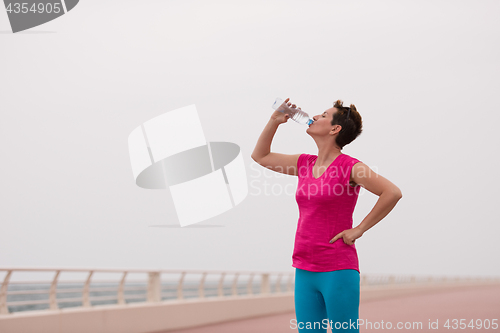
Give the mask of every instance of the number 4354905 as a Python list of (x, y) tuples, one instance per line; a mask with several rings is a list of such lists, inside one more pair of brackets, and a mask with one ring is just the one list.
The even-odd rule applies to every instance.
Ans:
[(34, 3), (30, 8), (28, 3), (9, 3), (6, 9), (8, 13), (29, 13), (27, 12), (36, 13), (60, 13), (61, 11), (60, 3), (37, 3), (39, 4)]
[(492, 319), (491, 321), (488, 319), (483, 320), (479, 319), (476, 320), (472, 319), (470, 321), (467, 325), (466, 323), (466, 319), (452, 319), (450, 324), (450, 320), (449, 318), (443, 326), (449, 329), (464, 329), (468, 328), (475, 329), (482, 329), (480, 328), (489, 329), (497, 329), (498, 327), (497, 319)]

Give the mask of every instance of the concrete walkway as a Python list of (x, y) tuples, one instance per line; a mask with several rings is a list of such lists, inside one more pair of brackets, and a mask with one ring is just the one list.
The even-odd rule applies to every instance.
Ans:
[[(488, 318), (491, 323), (494, 318), (500, 327), (500, 285), (478, 286), (456, 287), (438, 291), (423, 291), (416, 295), (397, 297), (381, 300), (373, 300), (362, 302), (360, 306), (360, 320), (364, 320), (364, 324), (360, 326), (360, 332), (381, 332), (392, 331), (425, 333), (430, 332), (500, 332), (500, 328), (479, 329), (470, 327), (460, 328), (460, 318), (467, 326), (473, 318), (475, 326), (480, 319), (483, 323)], [(298, 333), (298, 329), (291, 328), (291, 320), (295, 319), (295, 312), (235, 321), (218, 324), (206, 325), (201, 327), (172, 331), (168, 332), (187, 333), (287, 333), (294, 332)], [(437, 329), (429, 329), (429, 323), (435, 323)], [(443, 326), (449, 318), (450, 329)], [(459, 320), (454, 324), (453, 319)], [(389, 330), (388, 325), (393, 325)]]

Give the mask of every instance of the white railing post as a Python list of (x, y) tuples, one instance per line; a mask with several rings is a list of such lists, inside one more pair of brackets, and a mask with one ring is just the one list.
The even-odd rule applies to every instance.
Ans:
[(161, 287), (160, 272), (149, 272), (148, 275), (148, 284), (147, 291), (148, 289), (147, 296), (147, 302), (160, 302), (161, 300)]
[(118, 290), (118, 304), (125, 304), (124, 293), (124, 288), (125, 280), (127, 275), (127, 271), (126, 270), (123, 274)]
[(262, 294), (269, 294), (270, 292), (269, 274), (270, 273), (264, 273), (263, 275), (262, 273), (261, 291)]
[(237, 293), (237, 281), (239, 273), (237, 273), (236, 272), (235, 277), (233, 281), (232, 290), (232, 296), (238, 296)]
[(204, 298), (205, 294), (204, 296), (204, 284), (207, 273), (208, 272), (204, 272), (200, 282), (199, 289), (199, 296), (200, 298)]
[(3, 282), (2, 286), (0, 290), (0, 314), (8, 314), (9, 312), (7, 305), (7, 296), (8, 286), (11, 275), (13, 271), (9, 270), (6, 275)]
[(89, 298), (89, 294), (90, 284), (91, 278), (93, 274), (93, 271), (90, 271), (83, 288), (82, 296), (83, 302), (82, 300), (83, 307), (90, 307), (91, 305)]
[(182, 288), (183, 282), (186, 273), (184, 270), (181, 275), (181, 277), (178, 284), (177, 293), (177, 297), (179, 300), (184, 299)]
[(223, 282), (225, 274), (225, 272), (223, 272), (222, 274), (221, 272), (221, 277), (219, 281), (218, 290), (218, 296), (220, 297), (224, 296), (223, 293)]
[(59, 270), (57, 270), (55, 275), (51, 284), (49, 295), (49, 299), (50, 309), (52, 310), (56, 310), (58, 309), (57, 298), (56, 299), (57, 293), (57, 282), (59, 275), (61, 271)]

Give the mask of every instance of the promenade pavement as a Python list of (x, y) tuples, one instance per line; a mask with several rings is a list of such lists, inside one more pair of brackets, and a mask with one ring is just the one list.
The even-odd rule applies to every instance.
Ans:
[[(500, 332), (500, 327), (487, 329), (483, 327), (479, 329), (475, 325), (489, 318), (490, 324), (494, 318), (500, 326), (500, 285), (484, 285), (479, 286), (455, 287), (437, 291), (437, 290), (421, 291), (414, 295), (393, 297), (388, 299), (363, 301), (360, 305), (360, 320), (364, 320), (364, 324), (360, 326), (360, 332), (403, 332), (429, 333), (453, 332), (462, 333), (493, 332)], [(194, 328), (172, 331), (168, 333), (293, 333), (298, 331), (290, 321), (296, 318), (294, 312), (280, 314), (203, 326)], [(468, 326), (473, 319), (475, 328), (461, 326), (460, 319)], [(444, 326), (448, 319), (450, 328)], [(431, 322), (434, 328), (429, 328)], [(393, 325), (389, 330), (388, 325)], [(453, 319), (457, 320), (456, 324)]]

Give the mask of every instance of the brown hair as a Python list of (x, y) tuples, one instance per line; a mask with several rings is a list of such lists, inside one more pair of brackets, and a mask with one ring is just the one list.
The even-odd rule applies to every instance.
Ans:
[[(350, 113), (349, 111), (349, 107), (343, 107), (343, 100), (338, 100), (334, 103), (334, 107), (338, 110), (335, 114), (334, 112), (333, 118), (331, 124), (336, 126), (336, 124), (341, 125), (342, 129), (338, 134), (336, 138), (336, 143), (340, 146), (340, 150), (346, 145), (350, 143), (356, 139), (362, 132), (362, 118), (356, 108), (354, 104), (350, 104)], [(348, 112), (349, 114), (349, 118), (347, 118)]]

